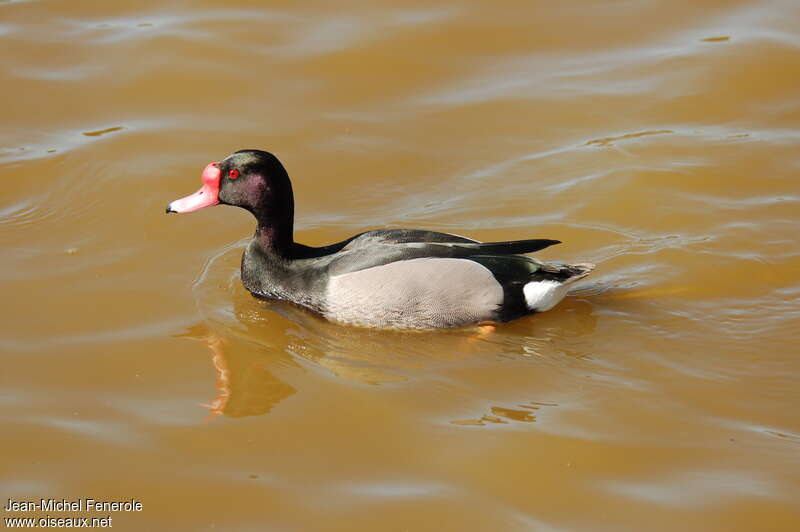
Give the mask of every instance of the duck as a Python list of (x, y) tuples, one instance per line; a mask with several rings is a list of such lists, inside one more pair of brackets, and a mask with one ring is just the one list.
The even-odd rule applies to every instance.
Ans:
[(573, 283), (587, 276), (596, 266), (590, 263), (566, 264), (542, 261), (526, 255), (562, 242), (551, 239), (533, 239), (495, 242), (483, 242), (454, 234), (418, 229), (380, 229), (363, 232), (337, 243), (319, 247), (308, 246), (294, 241), (294, 196), (288, 172), (274, 154), (256, 149), (238, 150), (221, 161), (209, 163), (201, 173), (201, 190), (167, 204), (166, 213), (188, 213), (216, 205), (236, 206), (249, 211), (257, 221), (255, 233), (243, 252), (241, 264), (241, 280), (245, 288), (256, 298), (291, 302), (334, 322), (359, 327), (398, 329), (438, 329), (505, 322), (551, 309), (564, 298)]

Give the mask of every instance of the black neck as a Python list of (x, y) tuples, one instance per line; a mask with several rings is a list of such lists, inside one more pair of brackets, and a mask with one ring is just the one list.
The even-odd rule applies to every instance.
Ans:
[(260, 206), (252, 211), (258, 222), (254, 237), (263, 251), (276, 254), (288, 258), (294, 245), (293, 234), (294, 211), (292, 191), (287, 179), (287, 190), (283, 190), (279, 197), (281, 198), (280, 203), (270, 202), (266, 205)]
[(281, 256), (288, 257), (294, 244), (293, 239), (293, 232), (291, 222), (287, 224), (275, 224), (274, 222), (267, 225), (259, 222), (254, 237), (261, 249), (266, 252), (277, 254)]

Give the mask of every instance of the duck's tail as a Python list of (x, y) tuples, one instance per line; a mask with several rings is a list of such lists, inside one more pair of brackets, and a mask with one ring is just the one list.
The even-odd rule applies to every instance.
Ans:
[(531, 311), (538, 312), (543, 312), (551, 309), (564, 298), (569, 290), (570, 285), (587, 276), (596, 267), (593, 263), (565, 264), (556, 264), (548, 263), (544, 270), (551, 275), (538, 276), (534, 273), (534, 279), (524, 285), (523, 290), (526, 304)]
[(581, 263), (569, 265), (563, 265), (563, 270), (571, 275), (562, 281), (562, 285), (569, 285), (587, 276), (596, 268), (595, 264), (586, 262), (588, 263)]

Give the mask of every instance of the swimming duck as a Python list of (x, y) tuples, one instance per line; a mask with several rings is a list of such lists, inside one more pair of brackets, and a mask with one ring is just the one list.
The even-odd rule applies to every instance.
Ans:
[(241, 277), (244, 287), (256, 297), (289, 301), (319, 314), (330, 320), (356, 326), (413, 329), (444, 328), (488, 322), (508, 321), (531, 313), (549, 310), (562, 300), (571, 284), (589, 274), (594, 264), (563, 264), (547, 263), (524, 255), (561, 242), (549, 239), (535, 239), (500, 242), (481, 242), (453, 234), (413, 229), (372, 230), (358, 234), (341, 242), (321, 247), (312, 247), (297, 243), (293, 240), (294, 202), (291, 182), (281, 162), (271, 153), (258, 150), (240, 150), (219, 162), (209, 163), (202, 173), (202, 187), (198, 192), (169, 203), (166, 213), (187, 213), (218, 204), (238, 206), (251, 212), (257, 220), (256, 231), (242, 256)]

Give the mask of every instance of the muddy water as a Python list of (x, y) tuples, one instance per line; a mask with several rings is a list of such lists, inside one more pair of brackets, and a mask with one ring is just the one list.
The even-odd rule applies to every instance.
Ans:
[[(0, 134), (0, 281), (4, 298), (0, 311), (0, 500), (64, 499), (139, 500), (143, 511), (110, 513), (118, 530), (798, 530), (800, 519), (800, 363), (798, 359), (800, 175), (800, 3), (788, 1), (511, 3), (309, 3), (98, 1), (0, 1), (0, 90), (4, 100)], [(597, 262), (599, 269), (554, 311), (503, 325), (487, 336), (470, 329), (429, 333), (378, 332), (336, 326), (287, 306), (255, 302), (238, 283), (238, 257), (254, 223), (244, 211), (222, 206), (182, 217), (165, 217), (164, 204), (197, 188), (201, 168), (237, 149), (258, 147), (278, 153), (295, 181), (298, 241), (319, 246), (371, 227), (424, 227), (493, 240), (549, 236), (565, 242), (540, 254), (545, 259)], [(2, 512), (4, 518), (47, 514)], [(54, 518), (90, 514), (49, 512)]]

